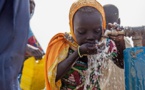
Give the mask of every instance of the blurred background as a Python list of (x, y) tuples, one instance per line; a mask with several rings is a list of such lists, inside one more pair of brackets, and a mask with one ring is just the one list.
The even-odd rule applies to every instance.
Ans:
[[(46, 50), (46, 49), (50, 39), (57, 33), (60, 32), (69, 32), (69, 21), (68, 17), (69, 13), (69, 9), (71, 5), (74, 0), (35, 0), (36, 5), (34, 15), (31, 20), (30, 23), (32, 30), (35, 36), (40, 44), (44, 50), (45, 52)], [(97, 0), (103, 5), (108, 4), (112, 4), (116, 5), (119, 9), (119, 13), (121, 20), (121, 25), (124, 26), (140, 26), (145, 25), (145, 0)]]

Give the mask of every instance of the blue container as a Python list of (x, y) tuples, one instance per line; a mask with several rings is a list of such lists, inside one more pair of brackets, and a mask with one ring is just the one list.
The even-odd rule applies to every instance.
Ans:
[(124, 62), (125, 78), (125, 90), (145, 90), (145, 47), (136, 47), (132, 48), (128, 48), (124, 50)]

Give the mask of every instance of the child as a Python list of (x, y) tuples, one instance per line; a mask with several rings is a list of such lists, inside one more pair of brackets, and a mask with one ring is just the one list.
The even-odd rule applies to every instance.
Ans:
[(103, 5), (104, 10), (105, 12), (106, 24), (106, 28), (109, 29), (110, 29), (108, 26), (109, 23), (113, 23), (112, 24), (115, 22), (118, 24), (122, 23), (120, 21), (119, 15), (119, 11), (117, 7), (118, 6), (116, 6), (112, 4), (105, 4), (107, 5)]
[(46, 58), (45, 73), (46, 89), (49, 90), (100, 90), (101, 88), (99, 83), (101, 82), (101, 77), (104, 73), (103, 71), (109, 70), (108, 69), (108, 65), (109, 59), (118, 59), (120, 60), (117, 55), (117, 50), (115, 44), (112, 40), (104, 38), (102, 38), (102, 33), (103, 35), (106, 26), (104, 10), (102, 6), (95, 0), (78, 0), (77, 2), (73, 3), (70, 9), (69, 17), (70, 25), (70, 32), (72, 33), (59, 33), (54, 36), (50, 41), (48, 45), (45, 60)]
[[(115, 62), (113, 62), (110, 60), (109, 64), (108, 62), (109, 66), (109, 75), (108, 72), (105, 76), (104, 74), (102, 78), (106, 79), (106, 81), (102, 82), (102, 88), (100, 89), (105, 90), (123, 90), (125, 89), (124, 78), (124, 69), (123, 69), (124, 67), (123, 60), (117, 61), (116, 63), (116, 60), (112, 60)], [(106, 22), (106, 29), (110, 29), (112, 27), (109, 27), (108, 23), (112, 23), (116, 22), (116, 23), (120, 24), (119, 11), (117, 7), (118, 6), (116, 6), (112, 4), (107, 4), (103, 6), (105, 12)], [(113, 39), (111, 40), (114, 40), (117, 46), (119, 47), (118, 50), (121, 49), (119, 50), (123, 49), (122, 50), (125, 48), (124, 43), (124, 35), (118, 35), (117, 38), (115, 38), (112, 36), (109, 37)], [(123, 56), (120, 57), (123, 59)], [(123, 51), (122, 54), (120, 55), (123, 55)], [(121, 38), (123, 39), (120, 39)], [(118, 39), (120, 40), (117, 40)]]
[[(120, 21), (119, 15), (119, 11), (117, 7), (115, 5), (111, 4), (107, 4), (103, 6), (105, 12), (106, 22), (106, 29), (110, 30), (111, 26), (110, 28), (108, 24), (110, 23), (114, 24), (112, 23), (117, 23), (119, 26), (121, 22)], [(123, 51), (121, 51), (125, 49), (124, 36), (125, 35), (119, 35), (117, 36), (110, 36), (111, 39), (116, 43), (117, 47), (120, 47), (118, 48), (117, 48), (119, 52), (118, 54), (120, 54), (119, 57), (120, 55), (119, 59), (120, 57), (120, 61), (114, 62), (118, 67), (123, 68), (124, 68), (123, 59)]]

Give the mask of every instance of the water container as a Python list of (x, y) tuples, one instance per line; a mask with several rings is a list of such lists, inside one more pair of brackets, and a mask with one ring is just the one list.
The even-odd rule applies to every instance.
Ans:
[(128, 48), (124, 50), (124, 69), (125, 73), (124, 71), (125, 75), (125, 90), (145, 90), (145, 47), (136, 47), (132, 48)]

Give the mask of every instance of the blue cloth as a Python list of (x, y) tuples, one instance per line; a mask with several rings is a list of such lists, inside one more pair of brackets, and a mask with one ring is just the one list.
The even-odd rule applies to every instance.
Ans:
[(28, 37), (29, 23), (30, 16), (29, 13), (29, 0), (0, 0), (0, 90), (19, 90), (19, 86), (17, 77), (23, 63), (24, 58), (24, 54)]
[(125, 68), (124, 66), (125, 72), (125, 90), (145, 90), (145, 47), (136, 47), (132, 48), (128, 48), (124, 50), (124, 63), (125, 65), (124, 64)]
[(28, 39), (33, 36), (34, 36), (33, 32), (32, 32), (31, 28), (29, 28)]

